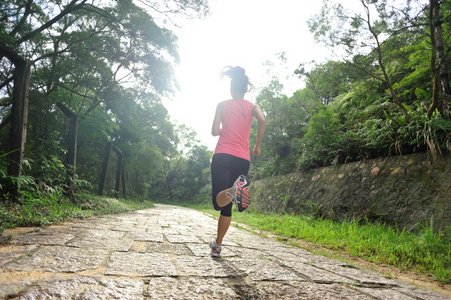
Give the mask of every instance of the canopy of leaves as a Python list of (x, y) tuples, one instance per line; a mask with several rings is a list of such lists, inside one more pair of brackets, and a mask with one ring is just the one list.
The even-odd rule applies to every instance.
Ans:
[[(177, 131), (160, 100), (169, 96), (177, 89), (173, 71), (179, 60), (177, 49), (177, 40), (168, 23), (183, 18), (197, 18), (208, 13), (208, 0), (133, 1), (129, 0), (111, 1), (89, 0), (10, 0), (0, 2), (0, 107), (1, 133), (0, 153), (8, 152), (8, 119), (11, 108), (11, 97), (14, 85), (13, 74), (17, 57), (27, 60), (31, 68), (28, 126), (25, 160), (31, 162), (31, 168), (25, 172), (39, 180), (39, 166), (51, 157), (64, 162), (68, 143), (69, 118), (54, 104), (63, 103), (73, 111), (78, 118), (77, 177), (91, 182), (95, 191), (98, 184), (106, 143), (111, 141), (122, 153), (129, 194), (139, 197), (149, 197), (151, 187), (160, 185), (164, 187), (159, 196), (170, 199), (169, 179), (173, 164), (172, 159), (182, 163), (182, 172), (188, 173), (187, 168), (205, 167), (205, 160), (197, 159), (190, 164), (191, 158), (181, 150), (179, 142), (183, 133)], [(116, 164), (119, 158), (113, 151), (109, 166), (110, 170), (107, 179), (107, 193), (114, 185)], [(184, 151), (197, 151), (196, 156), (205, 158), (208, 151), (198, 145), (195, 138), (191, 136), (192, 144)], [(191, 185), (190, 196), (202, 186)], [(191, 176), (200, 176), (198, 170)], [(3, 160), (1, 168), (8, 162)], [(205, 183), (204, 177), (198, 182)]]

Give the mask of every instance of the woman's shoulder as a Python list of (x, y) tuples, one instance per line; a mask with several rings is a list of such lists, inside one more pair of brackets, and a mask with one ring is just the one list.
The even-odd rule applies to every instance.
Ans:
[(245, 99), (241, 100), (230, 99), (228, 100), (224, 100), (218, 103), (217, 107), (221, 107), (221, 108), (226, 106), (229, 107), (244, 107), (253, 108), (255, 104), (254, 104), (250, 101)]

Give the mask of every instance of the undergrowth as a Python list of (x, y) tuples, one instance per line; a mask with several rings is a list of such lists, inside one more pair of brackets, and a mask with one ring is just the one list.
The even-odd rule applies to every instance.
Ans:
[[(30, 193), (24, 193), (23, 197), (18, 201), (6, 201), (0, 202), (0, 234), (5, 229), (9, 228), (29, 226), (46, 226), (74, 218), (81, 218), (90, 217), (96, 215), (110, 214), (133, 210), (149, 208), (154, 204), (146, 200), (141, 202), (122, 199), (103, 197), (87, 194), (79, 194), (71, 198), (66, 197), (61, 193), (56, 191), (48, 194)], [(4, 236), (2, 240), (8, 239)]]

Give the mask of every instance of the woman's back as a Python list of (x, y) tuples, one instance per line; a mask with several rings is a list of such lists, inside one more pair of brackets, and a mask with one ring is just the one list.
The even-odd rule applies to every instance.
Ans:
[(250, 161), (249, 146), (249, 136), (253, 118), (252, 113), (252, 103), (247, 100), (235, 100), (227, 100), (223, 102), (221, 119), (222, 123), (222, 128), (219, 140), (214, 153), (227, 153)]

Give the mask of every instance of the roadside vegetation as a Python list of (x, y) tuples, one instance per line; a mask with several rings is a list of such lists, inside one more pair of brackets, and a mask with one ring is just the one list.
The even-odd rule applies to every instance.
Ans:
[(78, 193), (69, 197), (65, 196), (61, 190), (57, 189), (50, 192), (44, 192), (24, 193), (20, 201), (6, 201), (0, 202), (0, 245), (7, 243), (11, 237), (3, 234), (4, 230), (9, 228), (24, 227), (38, 227), (47, 226), (60, 223), (75, 218), (85, 218), (98, 215), (111, 214), (134, 210), (144, 209), (153, 207), (153, 203), (149, 201), (137, 201), (96, 196), (88, 193)]
[[(442, 284), (451, 284), (451, 230), (440, 232), (434, 232), (430, 227), (423, 227), (414, 233), (406, 230), (399, 230), (384, 224), (372, 223), (365, 220), (348, 220), (337, 222), (306, 215), (271, 215), (252, 212), (233, 214), (233, 221), (239, 223), (248, 225), (256, 229), (279, 235), (279, 240), (301, 247), (305, 247), (301, 240), (311, 244), (326, 248), (337, 253), (359, 258), (369, 262), (397, 267), (402, 270), (414, 271)], [(214, 210), (208, 205), (193, 205), (192, 207), (214, 216), (219, 216), (218, 212)]]
[(75, 202), (59, 194), (55, 194), (47, 197), (28, 197), (17, 203), (8, 202), (4, 203), (0, 203), (0, 234), (4, 229), (25, 226), (46, 226), (65, 221), (74, 218), (84, 218), (99, 215), (119, 213), (126, 211), (143, 209), (153, 207), (153, 203), (149, 201), (136, 201), (84, 194), (77, 195)]

